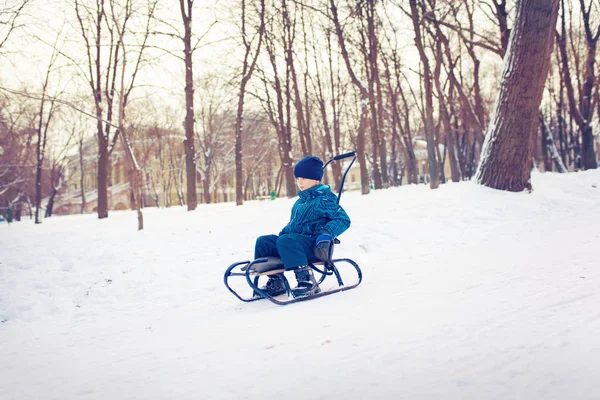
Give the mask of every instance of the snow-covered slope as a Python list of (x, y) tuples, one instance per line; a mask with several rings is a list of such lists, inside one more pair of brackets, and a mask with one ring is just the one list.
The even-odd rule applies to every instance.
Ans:
[(30, 221), (0, 227), (0, 399), (484, 399), (598, 399), (600, 388), (600, 170), (566, 175), (534, 173), (532, 194), (499, 192), (470, 183), (448, 184), (433, 192), (423, 185), (376, 191), (367, 196), (346, 192), (341, 199), (353, 222), (335, 253), (358, 261), (365, 277), (358, 289), (312, 301), (279, 308), (269, 302), (241, 303), (228, 292), (222, 283), (224, 269), (231, 263), (251, 257), (256, 236), (278, 232), (288, 219), (293, 199), (247, 203), (240, 208), (232, 204), (203, 205), (190, 214), (183, 209), (145, 209), (145, 231), (137, 232), (134, 212), (114, 212), (104, 221), (92, 215), (50, 218), (37, 227)]

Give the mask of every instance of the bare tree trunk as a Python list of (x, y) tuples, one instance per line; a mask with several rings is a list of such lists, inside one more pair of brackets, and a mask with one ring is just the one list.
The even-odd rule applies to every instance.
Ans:
[[(326, 100), (324, 96), (320, 76), (317, 69), (315, 78), (317, 87), (317, 99), (323, 125), (323, 135), (326, 158), (332, 158), (337, 152), (337, 148), (334, 152), (334, 145), (331, 131), (331, 127), (327, 117)], [(341, 166), (337, 163), (333, 163), (332, 168), (333, 173), (334, 187), (338, 190), (341, 180)], [(337, 166), (337, 168), (333, 167)]]
[(290, 111), (290, 98), (289, 93), (284, 92), (284, 85), (282, 85), (280, 74), (278, 69), (275, 43), (271, 34), (266, 34), (265, 41), (265, 45), (268, 55), (269, 61), (273, 70), (272, 86), (276, 97), (272, 105), (267, 84), (267, 80), (263, 70), (263, 80), (265, 84), (265, 91), (267, 98), (266, 102), (267, 112), (278, 137), (278, 152), (281, 160), (283, 179), (285, 180), (287, 197), (294, 197), (297, 193), (293, 171), (292, 146), (291, 128), (289, 123)]
[[(398, 105), (398, 93), (394, 88), (392, 82), (392, 74), (390, 70), (390, 65), (389, 60), (385, 53), (382, 53), (382, 60), (385, 70), (384, 75), (387, 85), (387, 90), (391, 107), (390, 114), (387, 118), (391, 120), (390, 122), (392, 131), (391, 142), (390, 167), (390, 186), (396, 186), (401, 185), (402, 177), (406, 165), (400, 161), (400, 154), (404, 154), (408, 160), (407, 152), (399, 132), (401, 129), (400, 117)], [(391, 50), (395, 61), (396, 61), (396, 50)]]
[[(542, 135), (544, 139), (544, 143), (546, 147), (544, 154), (549, 153), (552, 160), (555, 164), (557, 168), (560, 173), (564, 173), (568, 172), (557, 149), (553, 136), (545, 121), (544, 117), (542, 113), (540, 113), (540, 120)], [(549, 163), (544, 165), (547, 171), (550, 167)], [(545, 159), (545, 163), (547, 162)]]
[(58, 55), (58, 51), (54, 51), (47, 69), (43, 86), (42, 97), (40, 103), (40, 107), (38, 117), (38, 125), (36, 129), (37, 133), (36, 170), (36, 190), (35, 205), (36, 209), (35, 214), (35, 224), (41, 224), (40, 213), (42, 197), (42, 172), (45, 156), (48, 131), (54, 112), (55, 100), (53, 99), (48, 100), (50, 103), (47, 118), (45, 114), (45, 109), (47, 98), (47, 94), (50, 78), (50, 74)]
[[(400, 131), (406, 154), (406, 158), (407, 180), (408, 184), (418, 184), (418, 167), (412, 136), (410, 120), (410, 111), (407, 100), (401, 85), (400, 62), (395, 51), (392, 59), (394, 67), (394, 73), (397, 84), (397, 89), (395, 92), (401, 97), (404, 112), (402, 112), (397, 100), (394, 106), (394, 114), (398, 114), (398, 127)], [(399, 116), (404, 115), (404, 120), (403, 122)]]
[(79, 180), (81, 191), (81, 206), (80, 213), (83, 214), (85, 210), (86, 205), (85, 188), (85, 178), (84, 171), (85, 173), (84, 154), (83, 137), (81, 137), (78, 143), (79, 147), (79, 155), (80, 177), (80, 182)]
[[(452, 56), (450, 43), (448, 39), (441, 29), (441, 22), (436, 19), (433, 13), (430, 13), (428, 18), (432, 20), (436, 29), (436, 43), (443, 45), (443, 51), (440, 49), (440, 57), (442, 52), (446, 57), (446, 62), (448, 66), (448, 76), (452, 89), (456, 91), (462, 108), (467, 115), (472, 127), (476, 131), (475, 138), (479, 143), (483, 143), (483, 135), (485, 119), (485, 115), (479, 82), (479, 69), (480, 63), (475, 53), (473, 43), (463, 37), (463, 41), (467, 44), (467, 50), (470, 55), (474, 65), (473, 78), (473, 94), (475, 98), (475, 106), (472, 105), (461, 83), (455, 74), (456, 64), (455, 57)], [(473, 23), (471, 18), (469, 32), (473, 36)]]
[[(133, 81), (127, 89), (125, 85), (125, 74), (127, 67), (127, 54), (124, 37), (125, 31), (125, 27), (121, 25), (113, 9), (113, 21), (117, 29), (119, 36), (118, 45), (122, 50), (122, 58), (120, 68), (120, 87), (118, 99), (119, 103), (118, 114), (118, 126), (117, 133), (121, 136), (124, 147), (132, 167), (131, 193), (133, 202), (133, 205), (136, 209), (138, 220), (138, 230), (144, 230), (144, 222), (142, 210), (142, 185), (143, 181), (141, 169), (135, 155), (132, 144), (128, 136), (125, 125), (125, 111), (129, 94), (133, 86)], [(140, 59), (145, 47), (145, 40), (140, 49)], [(153, 9), (148, 3), (151, 10), (148, 17), (148, 23), (152, 17)], [(146, 29), (146, 39), (150, 30)], [(139, 66), (139, 58), (138, 64), (135, 68), (136, 73)], [(131, 12), (130, 7), (126, 11)]]
[[(445, 145), (444, 151), (450, 156), (451, 179), (455, 182), (460, 182), (460, 169), (456, 155), (456, 150), (454, 142), (454, 136), (452, 131), (450, 114), (448, 110), (447, 103), (445, 99), (445, 94), (442, 85), (440, 76), (441, 72), (441, 67), (443, 63), (442, 41), (436, 42), (437, 50), (435, 57), (436, 57), (436, 65), (434, 71), (434, 82), (438, 95), (439, 112)], [(449, 90), (452, 95), (454, 88), (451, 79)], [(444, 160), (441, 160), (441, 164), (442, 176), (444, 173)], [(447, 69), (453, 69), (454, 65), (449, 65)], [(437, 35), (442, 34), (438, 28)]]
[(376, 112), (371, 116), (377, 120), (376, 130), (376, 144), (378, 148), (379, 162), (381, 169), (381, 181), (382, 187), (388, 187), (390, 183), (388, 161), (388, 157), (387, 142), (385, 132), (383, 96), (378, 57), (381, 50), (379, 43), (377, 28), (382, 22), (377, 18), (376, 5), (376, 1), (368, 1), (366, 4), (367, 28), (369, 49), (368, 47), (368, 55), (370, 70), (370, 80), (372, 83), (370, 91), (372, 94), (371, 98), (374, 103)]
[[(559, 98), (556, 104), (556, 111), (558, 127), (558, 134), (560, 150), (560, 155), (562, 163), (565, 164), (567, 160), (567, 151), (568, 145), (567, 136), (564, 131), (565, 124), (564, 117), (564, 82), (563, 75), (561, 72), (559, 75), (560, 80), (559, 87)], [(560, 56), (559, 52), (556, 52), (558, 60)]]
[(349, 75), (353, 83), (359, 91), (361, 102), (360, 120), (358, 130), (356, 137), (356, 150), (361, 174), (361, 194), (369, 194), (370, 188), (365, 149), (365, 133), (369, 110), (369, 96), (368, 91), (364, 84), (357, 77), (351, 64), (349, 55), (346, 47), (343, 33), (339, 19), (335, 0), (330, 0), (330, 6), (336, 33), (344, 61)]
[(242, 78), (240, 82), (240, 89), (238, 95), (238, 102), (235, 125), (235, 140), (236, 192), (236, 205), (242, 205), (244, 200), (243, 162), (242, 143), (242, 138), (244, 103), (244, 98), (247, 85), (251, 78), (254, 71), (262, 43), (264, 34), (264, 21), (265, 5), (264, 0), (260, 1), (260, 22), (258, 42), (255, 54), (251, 60), (250, 56), (252, 44), (247, 40), (246, 23), (246, 1), (242, 0), (242, 11), (241, 30), (242, 38), (245, 50), (242, 68)]
[[(340, 139), (341, 135), (339, 115), (340, 113), (340, 97), (339, 92), (341, 83), (341, 79), (339, 77), (339, 69), (337, 74), (334, 74), (333, 51), (330, 32), (327, 32), (327, 46), (329, 75), (331, 86), (332, 125), (333, 143), (329, 148), (330, 152), (330, 156), (336, 156), (340, 151)], [(332, 162), (332, 168), (336, 191), (340, 189), (342, 174), (342, 163)], [(326, 119), (326, 114), (323, 114), (323, 118)], [(321, 97), (324, 104), (324, 96)], [(336, 88), (338, 91), (336, 94)]]
[(501, 190), (520, 191), (530, 187), (530, 140), (539, 120), (539, 107), (550, 63), (554, 29), (558, 12), (558, 0), (520, 0), (517, 5), (517, 13), (507, 54), (504, 59), (504, 67), (501, 86), (492, 120), (487, 133), (482, 154), (482, 159), (476, 174), (477, 183)]
[[(303, 105), (299, 86), (299, 82), (294, 61), (294, 49), (295, 27), (290, 18), (290, 11), (286, 0), (281, 0), (281, 9), (283, 20), (283, 44), (287, 69), (291, 83), (293, 94), (293, 101), (296, 117), (298, 133), (301, 145), (302, 151), (305, 156), (312, 154), (312, 144), (309, 130), (305, 115), (304, 107), (308, 107), (308, 104)], [(288, 98), (292, 96), (290, 94)]]
[(367, 27), (366, 38), (362, 28), (360, 34), (362, 41), (362, 49), (365, 62), (366, 78), (368, 83), (368, 87), (367, 91), (370, 116), (369, 120), (370, 124), (371, 152), (373, 184), (375, 189), (379, 189), (383, 188), (383, 174), (384, 168), (381, 162), (382, 158), (385, 159), (386, 155), (381, 153), (380, 140), (381, 135), (378, 114), (376, 96), (376, 86), (375, 77), (378, 73), (377, 62), (377, 41), (375, 34), (373, 2), (365, 2), (365, 11), (367, 22)]
[(179, 0), (182, 19), (184, 27), (184, 34), (183, 38), (184, 48), (185, 74), (185, 87), (186, 109), (185, 124), (185, 139), (184, 143), (186, 166), (186, 180), (187, 210), (192, 211), (196, 209), (197, 205), (196, 174), (196, 162), (194, 141), (195, 137), (194, 132), (194, 93), (193, 70), (193, 61), (192, 57), (193, 53), (192, 42), (193, 4), (195, 0)]
[(51, 217), (53, 213), (53, 209), (55, 197), (57, 193), (57, 191), (53, 186), (51, 193), (49, 197), (48, 203), (46, 207), (45, 216), (43, 217), (47, 218)]
[[(92, 27), (88, 30), (84, 24), (88, 21), (86, 13), (91, 12), (87, 7), (81, 5), (79, 0), (75, 0), (75, 8), (83, 39), (86, 43), (88, 60), (89, 76), (87, 77), (94, 96), (97, 125), (98, 157), (97, 186), (98, 193), (97, 204), (97, 213), (99, 219), (108, 218), (108, 190), (107, 186), (108, 176), (109, 153), (108, 149), (109, 139), (104, 132), (104, 124), (103, 117), (104, 113), (102, 89), (102, 80), (103, 74), (101, 70), (102, 28), (104, 24), (105, 10), (105, 0), (100, 0), (96, 3), (95, 18), (92, 22)], [(112, 107), (112, 101), (109, 96), (107, 101), (109, 117), (107, 123), (107, 131), (110, 126), (110, 118)]]
[(45, 218), (51, 217), (53, 213), (53, 210), (55, 198), (62, 185), (62, 181), (64, 172), (64, 165), (60, 165), (54, 164), (51, 171), (51, 185), (52, 189), (46, 209)]
[(578, 84), (579, 92), (579, 99), (576, 100), (572, 81), (566, 45), (567, 41), (566, 24), (566, 18), (564, 7), (564, 0), (561, 0), (561, 32), (557, 34), (557, 42), (561, 54), (563, 79), (566, 87), (569, 106), (571, 116), (577, 124), (581, 133), (581, 149), (582, 165), (584, 169), (596, 169), (598, 164), (594, 147), (594, 140), (592, 128), (593, 112), (594, 113), (592, 100), (593, 90), (596, 85), (595, 67), (596, 51), (597, 42), (600, 36), (600, 24), (594, 32), (590, 26), (590, 17), (591, 7), (586, 7), (583, 0), (579, 0), (582, 11), (587, 51), (584, 64), (581, 78), (577, 77), (578, 81), (583, 83)]
[[(48, 77), (46, 77), (46, 83), (44, 86), (44, 93), (43, 93), (38, 117), (39, 119), (37, 129), (37, 137), (38, 137), (36, 149), (36, 170), (35, 203), (35, 224), (41, 224), (40, 213), (42, 194), (42, 171), (45, 155), (45, 150), (47, 138), (47, 131), (52, 113), (51, 110), (47, 121), (45, 121), (44, 110), (47, 84), (48, 82)], [(52, 102), (51, 109), (53, 106)]]
[[(94, 96), (97, 125), (98, 157), (97, 186), (98, 193), (97, 206), (98, 219), (108, 218), (108, 198), (109, 158), (118, 135), (113, 135), (112, 142), (110, 136), (112, 128), (113, 108), (117, 76), (117, 68), (121, 56), (119, 53), (122, 47), (114, 41), (119, 37), (123, 37), (127, 23), (132, 15), (131, 4), (128, 0), (124, 7), (126, 11), (118, 17), (122, 19), (121, 32), (115, 32), (114, 17), (112, 26), (108, 21), (105, 0), (96, 0), (95, 8), (82, 5), (83, 0), (74, 0), (76, 15), (83, 39), (85, 43), (87, 56), (87, 79)], [(108, 26), (109, 36), (107, 41), (103, 36), (103, 26)], [(109, 53), (108, 60), (103, 61), (102, 48), (106, 48)], [(114, 0), (109, 0), (110, 9), (114, 11), (116, 4)], [(135, 79), (131, 79), (129, 91), (132, 87)], [(106, 119), (103, 117), (106, 112)]]
[(427, 143), (428, 160), (430, 180), (429, 184), (431, 189), (435, 189), (439, 187), (439, 166), (436, 154), (436, 143), (434, 131), (435, 130), (433, 114), (433, 87), (431, 70), (421, 34), (420, 14), (418, 10), (416, 0), (410, 0), (411, 15), (415, 34), (415, 42), (420, 58), (423, 69), (423, 81), (425, 93), (425, 104), (424, 127)]

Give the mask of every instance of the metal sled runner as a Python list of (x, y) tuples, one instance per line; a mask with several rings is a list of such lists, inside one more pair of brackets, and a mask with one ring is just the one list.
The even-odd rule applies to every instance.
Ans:
[[(228, 290), (239, 299), (244, 302), (249, 302), (266, 299), (277, 305), (284, 305), (309, 300), (352, 289), (358, 286), (362, 280), (362, 272), (357, 263), (348, 258), (333, 259), (333, 253), (335, 245), (341, 242), (335, 238), (326, 249), (315, 249), (316, 260), (308, 262), (322, 291), (316, 294), (303, 297), (293, 297), (291, 288), (286, 276), (283, 262), (277, 257), (265, 257), (250, 261), (236, 262), (228, 267), (224, 275), (224, 283)], [(273, 277), (281, 279), (286, 289), (286, 293), (275, 297), (271, 296), (259, 287), (259, 281), (261, 277)], [(325, 164), (323, 168), (326, 168), (329, 163), (349, 157), (353, 157), (342, 178), (337, 200), (339, 204), (346, 176), (356, 159), (356, 152), (351, 152), (334, 157)], [(245, 282), (242, 286), (248, 291), (248, 286), (251, 290), (251, 294), (245, 297), (237, 292), (242, 289), (234, 290), (230, 284), (231, 277), (240, 278), (245, 277)], [(324, 283), (328, 277), (336, 277), (334, 286), (328, 288)], [(348, 279), (354, 278), (348, 285), (341, 275)], [(332, 279), (327, 280), (328, 284)]]

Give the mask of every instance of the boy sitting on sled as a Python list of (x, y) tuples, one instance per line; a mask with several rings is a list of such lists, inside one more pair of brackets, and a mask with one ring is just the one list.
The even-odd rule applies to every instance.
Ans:
[[(318, 157), (308, 156), (298, 162), (294, 169), (299, 198), (292, 207), (291, 218), (289, 222), (278, 235), (272, 235), (260, 236), (256, 241), (254, 258), (271, 256), (281, 258), (286, 271), (293, 270), (297, 281), (297, 287), (292, 290), (292, 295), (297, 298), (316, 294), (321, 291), (308, 263), (317, 259), (314, 252), (315, 248), (328, 248), (331, 242), (350, 227), (350, 220), (347, 214), (337, 202), (337, 197), (328, 186), (320, 183), (323, 176), (323, 163)], [(270, 277), (263, 289), (272, 297), (283, 294), (287, 291), (282, 281), (276, 277)]]

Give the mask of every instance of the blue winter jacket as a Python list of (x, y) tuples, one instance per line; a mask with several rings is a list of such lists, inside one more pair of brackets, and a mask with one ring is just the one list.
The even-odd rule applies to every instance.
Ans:
[(342, 234), (350, 225), (350, 219), (342, 207), (338, 205), (336, 196), (327, 185), (319, 184), (309, 189), (298, 192), (299, 198), (292, 207), (290, 222), (283, 229), (280, 234), (286, 234), (293, 233), (311, 236), (317, 236), (322, 233), (327, 233), (335, 238)]

